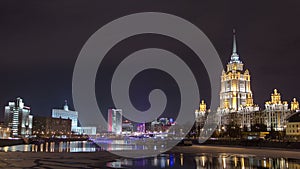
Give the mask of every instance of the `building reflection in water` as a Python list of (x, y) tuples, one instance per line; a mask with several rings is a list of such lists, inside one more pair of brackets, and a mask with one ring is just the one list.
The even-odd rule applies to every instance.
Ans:
[(101, 151), (101, 148), (100, 148), (96, 145), (90, 142), (84, 141), (74, 141), (70, 142), (48, 142), (37, 144), (32, 144), (9, 146), (4, 147), (0, 147), (0, 151), (9, 152), (7, 151), (14, 152), (18, 151), (21, 152), (92, 152)]
[(300, 167), (300, 161), (296, 160), (281, 158), (262, 158), (251, 155), (227, 154), (220, 154), (216, 155), (208, 154), (195, 155), (187, 154), (186, 155), (182, 154), (164, 154), (152, 158), (132, 159), (126, 159), (118, 161), (121, 165), (121, 167), (126, 167), (135, 169), (140, 168), (170, 168), (174, 169), (181, 168), (211, 169), (219, 168), (228, 169), (256, 169), (260, 168), (265, 169), (288, 169), (290, 165), (294, 168)]
[[(255, 169), (259, 168), (268, 169), (285, 169), (296, 168), (300, 169), (300, 160), (281, 158), (257, 157), (258, 156), (243, 154), (228, 154), (224, 153), (220, 154), (200, 154), (202, 153), (196, 155), (192, 154), (182, 154), (184, 153), (175, 154), (169, 153), (171, 154), (162, 154), (158, 156), (150, 158), (132, 159), (122, 159), (117, 161), (117, 163), (112, 163), (115, 165), (134, 169), (139, 168), (144, 168), (148, 169), (153, 168), (170, 168), (174, 169), (181, 168), (212, 169), (218, 168), (219, 169), (223, 168), (224, 169)], [(43, 152), (47, 153), (56, 152), (88, 152), (103, 151), (100, 147), (90, 142), (84, 141), (75, 141), (73, 142), (48, 142), (42, 143), (38, 145), (18, 145), (14, 146), (0, 147), (0, 151), (8, 152), (9, 151), (32, 152)]]
[(184, 164), (184, 160), (182, 152), (180, 155), (180, 166), (183, 166)]

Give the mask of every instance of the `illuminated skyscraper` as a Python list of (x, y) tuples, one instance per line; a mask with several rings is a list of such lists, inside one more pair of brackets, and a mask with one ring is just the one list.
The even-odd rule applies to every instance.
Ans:
[(9, 102), (7, 107), (6, 105), (5, 107), (4, 122), (6, 126), (8, 126), (11, 130), (12, 137), (13, 136), (28, 136), (32, 134), (32, 120), (33, 116), (31, 115), (30, 114), (30, 107), (24, 106), (23, 100), (19, 97), (20, 98), (17, 98), (15, 102)]
[(237, 48), (235, 31), (233, 31), (233, 46), (231, 58), (230, 62), (227, 65), (227, 70), (222, 70), (221, 80), (220, 103), (220, 108), (223, 109), (227, 109), (231, 112), (236, 112), (246, 106), (252, 106), (253, 104), (252, 94), (250, 82), (250, 74), (248, 69), (244, 70), (242, 60), (241, 62), (237, 52)]
[(122, 132), (122, 110), (120, 109), (109, 109), (108, 112), (108, 132), (111, 132), (117, 134), (121, 134)]
[(255, 114), (254, 112), (259, 112), (259, 107), (253, 103), (253, 95), (251, 89), (251, 85), (250, 74), (248, 69), (244, 70), (244, 65), (240, 59), (237, 50), (237, 46), (235, 30), (233, 30), (233, 41), (232, 54), (229, 62), (227, 65), (227, 69), (222, 71), (221, 78), (220, 103), (219, 107), (218, 112), (221, 116), (219, 127), (232, 123), (244, 128), (250, 130)]

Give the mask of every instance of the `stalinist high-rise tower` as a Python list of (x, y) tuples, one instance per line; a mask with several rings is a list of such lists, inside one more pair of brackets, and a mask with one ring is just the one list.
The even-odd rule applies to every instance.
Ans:
[(243, 109), (245, 107), (249, 107), (253, 106), (252, 91), (251, 92), (250, 78), (250, 74), (248, 69), (244, 70), (242, 61), (241, 61), (237, 52), (237, 47), (235, 30), (233, 30), (233, 46), (231, 58), (228, 64), (227, 65), (227, 70), (222, 70), (221, 80), (220, 103), (220, 109), (223, 110), (227, 110), (230, 112), (236, 112)]

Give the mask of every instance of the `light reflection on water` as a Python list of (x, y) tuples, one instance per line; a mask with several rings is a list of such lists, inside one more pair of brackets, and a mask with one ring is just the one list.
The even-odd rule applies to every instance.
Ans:
[[(296, 169), (300, 169), (300, 160), (281, 158), (259, 157), (253, 155), (241, 154), (232, 154), (224, 153), (222, 154), (195, 154), (197, 155), (189, 154), (162, 154), (158, 156), (150, 158), (133, 159), (125, 158), (114, 161), (106, 164), (112, 168), (118, 168), (122, 167), (135, 169), (146, 168), (144, 169), (157, 168), (170, 168), (174, 169), (183, 168), (210, 169), (232, 169), (230, 168), (239, 169)], [(9, 146), (5, 147), (0, 147), (0, 151), (10, 151), (14, 152), (18, 151), (23, 152), (92, 152), (101, 151), (104, 149), (122, 149), (123, 144), (110, 145), (108, 144), (106, 148), (101, 148), (95, 144), (91, 142), (85, 141), (73, 141), (71, 142), (47, 142), (37, 145), (32, 144), (24, 145)]]
[(5, 151), (5, 152), (9, 151), (13, 152), (17, 151), (26, 152), (94, 152), (104, 150), (110, 151), (117, 150), (147, 150), (148, 148), (147, 146), (143, 145), (131, 144), (133, 143), (122, 140), (108, 140), (110, 141), (105, 140), (107, 141), (97, 142), (97, 144), (87, 141), (55, 142), (47, 142), (39, 144), (19, 145), (12, 146), (0, 147), (0, 151)]
[(231, 168), (238, 169), (294, 169), (300, 167), (300, 161), (298, 160), (282, 158), (262, 158), (251, 155), (227, 154), (215, 154), (217, 155), (207, 154), (196, 155), (186, 154), (162, 154), (159, 156), (151, 158), (133, 159), (122, 159), (112, 162), (107, 163), (107, 166), (113, 168), (120, 168), (120, 167), (136, 169), (143, 168), (147, 169), (158, 168), (170, 168), (174, 169), (183, 168), (210, 169), (233, 169)]
[(0, 151), (9, 152), (17, 152), (15, 151), (24, 152), (92, 152), (101, 151), (100, 147), (91, 142), (85, 141), (69, 141), (67, 142), (47, 142), (39, 144), (32, 144), (18, 145), (12, 146), (0, 147)]
[(99, 139), (94, 139), (93, 142), (94, 142), (105, 150), (109, 151), (126, 150), (164, 150), (167, 145), (167, 142), (159, 139), (136, 139), (124, 138), (123, 140), (104, 138), (97, 138)]

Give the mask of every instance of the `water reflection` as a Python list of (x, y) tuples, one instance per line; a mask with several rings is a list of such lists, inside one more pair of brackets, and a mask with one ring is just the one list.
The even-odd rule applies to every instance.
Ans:
[(14, 152), (18, 151), (23, 152), (94, 152), (99, 151), (102, 149), (100, 147), (96, 145), (91, 142), (85, 141), (71, 141), (66, 142), (47, 142), (39, 144), (35, 144), (19, 145), (12, 146), (0, 147), (0, 151), (9, 152), (7, 151)]
[(148, 169), (153, 168), (171, 168), (175, 169), (180, 168), (185, 168), (208, 169), (216, 169), (214, 168), (223, 169), (259, 169), (279, 169), (300, 168), (300, 161), (298, 160), (282, 158), (262, 158), (251, 155), (227, 154), (216, 154), (218, 155), (206, 154), (195, 155), (185, 154), (163, 154), (152, 158), (132, 159), (123, 159), (113, 162), (106, 164), (110, 167), (114, 168), (113, 165), (118, 167), (122, 167), (135, 169), (140, 168), (144, 168)]
[[(194, 154), (184, 154), (182, 153), (174, 154), (163, 154), (151, 158), (131, 159), (128, 158), (122, 159), (106, 164), (112, 168), (120, 168), (122, 167), (136, 169), (144, 168), (148, 169), (153, 168), (170, 168), (174, 169), (181, 168), (212, 169), (218, 168), (219, 169), (259, 169), (291, 169), (300, 168), (300, 160), (281, 158), (259, 157), (253, 155), (241, 154), (230, 154), (226, 153), (216, 154), (207, 154), (207, 153), (192, 155)], [(32, 144), (28, 145), (20, 145), (5, 147), (0, 147), (0, 151), (4, 151), (6, 152), (10, 151), (17, 152), (15, 151), (26, 152), (93, 152), (100, 151), (104, 150), (97, 145), (91, 142), (85, 141), (74, 141), (72, 142), (47, 142), (36, 145)]]

